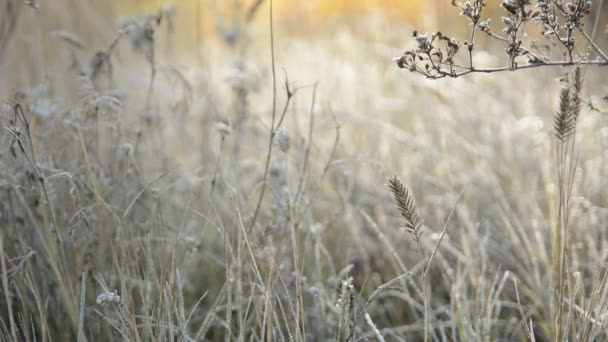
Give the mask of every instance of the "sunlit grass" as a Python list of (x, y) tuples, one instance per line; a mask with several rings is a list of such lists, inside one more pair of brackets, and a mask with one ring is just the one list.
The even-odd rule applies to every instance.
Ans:
[[(524, 325), (532, 323), (538, 341), (549, 340), (553, 321), (548, 305), (555, 296), (550, 287), (551, 231), (556, 226), (558, 186), (553, 122), (563, 69), (543, 69), (533, 73), (484, 74), (432, 81), (398, 68), (392, 60), (412, 40), (411, 33), (421, 21), (455, 30), (470, 29), (447, 0), (437, 9), (434, 1), (305, 1), (277, 0), (272, 65), (267, 7), (262, 7), (251, 24), (243, 21), (249, 0), (240, 9), (230, 0), (176, 2), (175, 18), (159, 9), (161, 1), (124, 1), (109, 10), (103, 2), (58, 1), (41, 3), (40, 14), (25, 5), (0, 66), (0, 213), (0, 340), (52, 340), (215, 341), (238, 340), (309, 341), (342, 340), (352, 333), (355, 341), (422, 340), (423, 335), (442, 341), (526, 340)], [(573, 332), (606, 340), (600, 321), (607, 322), (608, 280), (602, 278), (608, 249), (605, 227), (608, 217), (606, 194), (608, 117), (600, 97), (595, 111), (583, 105), (575, 135), (578, 164), (572, 185), (571, 272), (568, 281), (580, 283), (580, 292), (567, 295), (581, 308), (572, 312)], [(583, 99), (605, 94), (605, 70), (586, 69)], [(503, 47), (473, 57), (481, 63), (500, 64)], [(130, 18), (129, 30), (118, 31), (118, 15), (153, 14)], [(99, 63), (99, 53), (111, 56)]]

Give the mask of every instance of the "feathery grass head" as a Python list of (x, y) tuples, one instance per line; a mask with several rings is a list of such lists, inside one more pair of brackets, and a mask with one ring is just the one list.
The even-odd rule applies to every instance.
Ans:
[(573, 134), (575, 126), (575, 119), (572, 114), (570, 96), (570, 90), (568, 87), (564, 87), (560, 93), (560, 100), (559, 109), (556, 113), (554, 120), (554, 124), (555, 134), (557, 138), (561, 141), (565, 141)]
[(554, 127), (556, 136), (560, 141), (564, 141), (572, 136), (576, 128), (576, 122), (581, 111), (582, 106), (581, 91), (582, 93), (583, 79), (580, 67), (577, 67), (575, 71), (574, 80), (571, 85), (569, 81), (568, 84), (560, 91), (560, 99), (559, 108), (554, 117)]
[(336, 307), (340, 312), (346, 316), (352, 311), (354, 303), (354, 297), (353, 292), (354, 288), (353, 283), (353, 277), (349, 277), (344, 280), (343, 279), (340, 285), (337, 289), (337, 294)]
[(571, 108), (576, 121), (581, 111), (582, 105), (582, 101), (581, 96), (583, 85), (583, 79), (582, 72), (580, 67), (576, 67), (574, 77), (574, 81), (572, 86), (571, 95)]
[(404, 220), (404, 228), (408, 233), (412, 234), (417, 244), (423, 232), (422, 225), (422, 218), (421, 218), (413, 197), (409, 191), (398, 177), (395, 175), (388, 179), (388, 186), (396, 202), (397, 207)]

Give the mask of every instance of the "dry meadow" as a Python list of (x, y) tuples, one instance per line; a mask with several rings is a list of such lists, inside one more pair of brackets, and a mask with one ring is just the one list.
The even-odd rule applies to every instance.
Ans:
[[(427, 38), (411, 33), (442, 31), (459, 39), (457, 63), (486, 68), (505, 67), (510, 62), (543, 64), (529, 57), (568, 58), (559, 44), (533, 29), (519, 36), (531, 50), (509, 59), (501, 42), (480, 29), (470, 57), (462, 44), (472, 32), (464, 9), (445, 2), (347, 2), (278, 0), (254, 1), (162, 1), (0, 0), (0, 341), (608, 341), (608, 63), (600, 52), (608, 51), (607, 2), (594, 0), (588, 14), (583, 0), (571, 1), (584, 18), (568, 64), (493, 73), (441, 74), (434, 65), (408, 72), (410, 60), (393, 60), (405, 51), (422, 52)], [(497, 36), (510, 36), (497, 1), (489, 1), (482, 18), (491, 18)], [(533, 1), (525, 7), (532, 9), (547, 1)], [(595, 47), (581, 36), (588, 33)]]

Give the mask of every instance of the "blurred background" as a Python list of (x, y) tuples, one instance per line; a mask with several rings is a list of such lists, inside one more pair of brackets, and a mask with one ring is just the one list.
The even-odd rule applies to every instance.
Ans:
[[(213, 43), (226, 42), (231, 46), (256, 45), (260, 48), (250, 50), (263, 52), (268, 44), (268, 1), (220, 0), (199, 1), (187, 0), (171, 3), (159, 1), (98, 1), (72, 2), (63, 0), (52, 4), (34, 1), (30, 7), (19, 2), (3, 0), (2, 45), (3, 77), (0, 89), (5, 93), (11, 86), (32, 85), (40, 81), (49, 70), (43, 70), (41, 60), (64, 58), (66, 54), (89, 53), (108, 44), (114, 39), (120, 19), (144, 12), (153, 12), (165, 7), (179, 14), (170, 24), (171, 40), (163, 42), (159, 50), (166, 59), (162, 62), (188, 64), (197, 58), (210, 57)], [(471, 24), (458, 15), (459, 9), (451, 5), (451, 1), (404, 1), (390, 0), (316, 1), (278, 1), (275, 5), (275, 20), (278, 47), (286, 47), (276, 51), (288, 53), (287, 47), (298, 41), (307, 41), (324, 43), (348, 36), (358, 39), (369, 47), (369, 51), (386, 58), (398, 56), (404, 48), (411, 47), (413, 30), (424, 32), (440, 31), (461, 41), (466, 40)], [(88, 44), (75, 52), (59, 39), (49, 39), (48, 35), (56, 31), (73, 33)], [(501, 19), (505, 12), (497, 2), (489, 2), (484, 12), (484, 19), (490, 18), (495, 31), (501, 33), (502, 26)], [(596, 9), (588, 19), (588, 28), (597, 26), (603, 33), (606, 29), (606, 5), (599, 14)], [(491, 39), (481, 39), (477, 43), (494, 54), (500, 55), (505, 47)], [(284, 55), (279, 64), (285, 65), (294, 58)], [(8, 60), (12, 61), (11, 66), (6, 65)]]

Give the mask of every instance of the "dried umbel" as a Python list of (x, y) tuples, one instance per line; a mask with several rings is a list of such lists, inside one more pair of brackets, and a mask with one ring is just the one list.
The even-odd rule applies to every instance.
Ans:
[[(433, 33), (430, 38), (428, 33), (422, 34), (415, 30), (413, 35), (417, 43), (417, 49), (405, 52), (402, 56), (394, 59), (394, 60), (400, 68), (406, 68), (413, 72), (426, 73), (433, 73), (433, 69), (441, 73), (445, 73), (446, 76), (455, 72), (452, 68), (454, 64), (454, 57), (459, 51), (461, 44), (454, 38), (450, 38), (445, 36), (440, 32)], [(442, 66), (448, 66), (449, 71), (441, 70)], [(443, 43), (444, 47), (437, 49), (438, 43)]]

